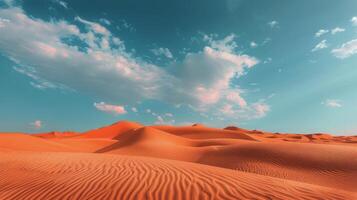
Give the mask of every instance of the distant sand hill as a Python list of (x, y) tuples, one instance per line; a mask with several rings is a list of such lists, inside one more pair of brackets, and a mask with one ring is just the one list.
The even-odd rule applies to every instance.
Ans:
[(232, 126), (222, 129), (212, 128), (197, 124), (190, 126), (144, 126), (138, 123), (126, 121), (121, 121), (111, 125), (82, 133), (70, 132), (54, 132), (37, 134), (11, 133), (0, 133), (0, 199), (35, 199), (77, 199), (183, 199), (326, 199), (357, 199), (357, 136), (335, 136), (320, 133), (312, 134), (299, 134), (271, 133), (255, 130), (248, 130)]

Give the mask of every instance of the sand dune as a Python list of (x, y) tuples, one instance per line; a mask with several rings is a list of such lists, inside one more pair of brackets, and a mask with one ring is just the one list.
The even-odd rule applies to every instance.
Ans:
[(240, 132), (244, 131), (243, 132), (256, 139), (262, 141), (269, 141), (276, 142), (281, 141), (288, 142), (311, 143), (322, 144), (345, 145), (357, 145), (357, 136), (334, 136), (330, 134), (323, 133), (303, 134), (280, 133), (274, 133), (266, 132), (255, 130), (250, 131), (250, 130), (241, 129), (236, 127), (228, 127), (224, 128), (227, 130), (231, 130)]
[(183, 137), (193, 139), (206, 139), (227, 138), (244, 139), (251, 140), (256, 140), (252, 137), (246, 134), (246, 132), (240, 131), (225, 130), (223, 129), (211, 128), (200, 125), (198, 126), (197, 125), (193, 126), (178, 127), (172, 126), (150, 126), (153, 128), (173, 134)]
[[(200, 163), (259, 174), (269, 176), (299, 181), (350, 190), (357, 192), (356, 184), (354, 180), (357, 180), (357, 148), (354, 147), (328, 146), (305, 144), (282, 143), (278, 145), (271, 142), (262, 142), (240, 139), (231, 138), (205, 139), (198, 140), (185, 138), (174, 135), (149, 127), (134, 130), (126, 133), (117, 138), (119, 141), (96, 152), (101, 153), (107, 153), (127, 155), (147, 156), (160, 158), (171, 159)], [(212, 138), (212, 134), (208, 137)]]
[(4, 199), (122, 199), (342, 199), (354, 199), (356, 195), (340, 190), (302, 183), (263, 176), (204, 165), (182, 162), (140, 157), (107, 155), (101, 154), (54, 153), (9, 153), (1, 155), (1, 163), (8, 163), (0, 169), (0, 196)]
[(117, 199), (118, 197), (136, 199), (146, 198), (151, 199), (294, 199), (356, 199), (357, 187), (357, 145), (355, 136), (334, 136), (327, 134), (286, 134), (270, 133), (256, 130), (252, 131), (231, 126), (224, 129), (210, 128), (199, 124), (181, 127), (167, 126), (144, 126), (134, 122), (122, 121), (111, 125), (83, 133), (67, 132), (62, 133), (58, 132), (30, 135), (18, 133), (1, 133), (0, 138), (0, 199), (22, 199), (26, 197), (30, 199), (64, 199)]
[(52, 132), (36, 134), (33, 136), (35, 136), (48, 139), (51, 138), (67, 138), (71, 137), (78, 136), (80, 133), (68, 131), (64, 132), (52, 131)]
[(72, 151), (76, 149), (70, 146), (64, 145), (63, 145), (53, 141), (44, 139), (21, 133), (0, 133), (0, 148), (11, 150), (22, 151), (40, 151), (38, 152), (45, 151)]
[(117, 136), (130, 130), (136, 129), (142, 127), (142, 125), (138, 123), (126, 121), (121, 121), (108, 126), (106, 126), (98, 129), (92, 130), (90, 130), (76, 137), (81, 138), (109, 138), (109, 139), (117, 137)]

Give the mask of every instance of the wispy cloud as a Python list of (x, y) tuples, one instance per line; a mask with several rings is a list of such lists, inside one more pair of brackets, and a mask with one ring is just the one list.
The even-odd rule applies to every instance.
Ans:
[(171, 58), (169, 59), (173, 58), (173, 56), (171, 52), (168, 48), (164, 48), (160, 47), (161, 48), (151, 49), (151, 51), (152, 53), (157, 56), (165, 56), (167, 58)]
[(125, 114), (128, 112), (125, 109), (125, 107), (120, 105), (114, 105), (108, 104), (104, 102), (99, 102), (101, 103), (94, 103), (95, 108), (101, 111), (112, 114), (116, 115), (120, 115)]
[(353, 26), (357, 26), (357, 16), (355, 16), (350, 19), (352, 20), (350, 20)]
[(173, 119), (165, 119), (165, 117), (161, 116), (157, 116), (156, 118), (156, 122), (155, 120), (154, 124), (162, 125), (167, 124), (171, 125), (175, 123), (175, 120)]
[(270, 110), (271, 110), (270, 106), (266, 103), (262, 101), (258, 101), (242, 108), (236, 107), (234, 105), (230, 104), (224, 104), (220, 109), (220, 111), (223, 115), (220, 116), (226, 117), (229, 116), (237, 120), (246, 120), (257, 119), (265, 117)]
[(94, 31), (96, 33), (101, 34), (105, 36), (109, 36), (110, 34), (110, 33), (106, 28), (99, 24), (94, 22), (88, 21), (84, 19), (80, 18), (82, 17), (77, 16), (75, 19), (80, 22), (89, 26), (90, 28), (90, 30)]
[(43, 125), (41, 120), (37, 120), (35, 121), (30, 123), (30, 126), (36, 129), (38, 129), (42, 128), (42, 124)]
[(346, 31), (345, 30), (344, 28), (337, 27), (331, 30), (331, 34), (335, 35), (336, 34), (342, 32)]
[(250, 47), (255, 48), (259, 45), (255, 42), (253, 40), (250, 44)]
[(279, 26), (279, 22), (274, 20), (269, 22), (268, 21), (268, 25), (272, 28), (275, 28)]
[(319, 50), (324, 49), (328, 47), (327, 40), (323, 40), (315, 46), (311, 51), (314, 52)]
[(124, 20), (120, 20), (120, 24), (116, 27), (118, 30), (126, 30), (131, 32), (135, 32), (136, 30), (134, 26), (126, 21), (127, 20), (122, 19)]
[(328, 99), (323, 102), (321, 103), (324, 105), (328, 107), (335, 108), (343, 107), (342, 106), (341, 101), (336, 99)]
[(17, 72), (22, 74), (32, 79), (31, 83), (29, 84), (35, 88), (42, 90), (49, 89), (59, 89), (68, 90), (70, 89), (61, 84), (56, 84), (40, 77), (34, 69), (30, 67), (18, 67), (14, 66), (13, 69)]
[(357, 39), (355, 39), (341, 45), (341, 47), (334, 49), (331, 52), (334, 56), (338, 58), (343, 59), (347, 58), (355, 54), (357, 54)]
[(111, 26), (111, 23), (108, 19), (102, 18), (98, 20), (100, 21), (100, 22), (104, 24), (109, 26), (110, 24)]
[(329, 30), (321, 29), (315, 33), (315, 37), (319, 37), (325, 34), (329, 33)]
[(240, 106), (241, 107), (245, 107), (247, 106), (247, 102), (242, 98), (240, 93), (238, 89), (237, 91), (232, 91), (227, 94), (226, 97), (227, 100)]
[(61, 6), (66, 9), (68, 9), (68, 5), (67, 2), (60, 0), (53, 0), (53, 1)]

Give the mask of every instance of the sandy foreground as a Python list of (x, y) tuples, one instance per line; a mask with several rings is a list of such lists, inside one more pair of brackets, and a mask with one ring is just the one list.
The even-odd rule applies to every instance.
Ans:
[(232, 127), (221, 129), (211, 128), (199, 125), (181, 127), (167, 126), (143, 126), (135, 122), (122, 121), (111, 125), (82, 133), (68, 132), (54, 132), (31, 135), (22, 133), (0, 133), (0, 199), (145, 199), (357, 199), (357, 136), (333, 136), (326, 134), (288, 134), (253, 131)]

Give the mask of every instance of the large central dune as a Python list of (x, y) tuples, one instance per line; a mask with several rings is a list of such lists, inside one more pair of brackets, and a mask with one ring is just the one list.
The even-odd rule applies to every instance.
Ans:
[(19, 133), (0, 133), (0, 199), (357, 199), (357, 138), (352, 136), (338, 137), (326, 134), (281, 134), (247, 130), (235, 127), (228, 127), (224, 129), (211, 128), (200, 125), (180, 127), (168, 126), (145, 126), (133, 122), (123, 121), (108, 126), (82, 133), (68, 132), (54, 132), (31, 135)]

